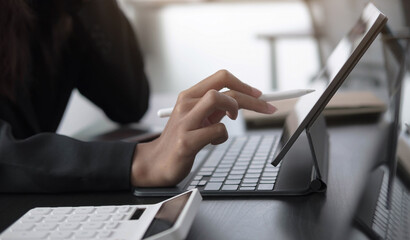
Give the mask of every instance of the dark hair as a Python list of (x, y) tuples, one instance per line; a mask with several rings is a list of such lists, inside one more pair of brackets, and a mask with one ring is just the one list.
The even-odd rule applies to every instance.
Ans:
[(14, 89), (16, 84), (23, 80), (27, 73), (30, 64), (37, 66), (31, 66), (35, 72), (36, 67), (40, 68), (45, 78), (51, 78), (58, 70), (58, 66), (62, 48), (69, 36), (72, 30), (72, 21), (71, 14), (80, 7), (82, 0), (0, 0), (0, 95), (4, 96), (10, 99), (14, 100)]
[(23, 0), (0, 0), (0, 7), (1, 11), (0, 16), (0, 94), (6, 97), (13, 99), (14, 95), (14, 87), (17, 81), (21, 81), (26, 73), (30, 56), (30, 50), (29, 52), (30, 44), (29, 36), (32, 28), (33, 16), (31, 10)]

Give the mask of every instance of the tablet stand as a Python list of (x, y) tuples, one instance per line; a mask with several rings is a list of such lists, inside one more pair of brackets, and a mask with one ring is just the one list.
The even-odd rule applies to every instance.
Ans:
[(306, 127), (305, 131), (308, 139), (310, 150), (314, 164), (314, 170), (312, 176), (311, 187), (313, 191), (324, 191), (326, 188), (326, 184), (328, 176), (328, 170), (329, 148), (329, 136), (327, 132), (326, 123), (323, 115), (321, 113), (318, 118), (314, 121), (313, 121), (312, 125)]

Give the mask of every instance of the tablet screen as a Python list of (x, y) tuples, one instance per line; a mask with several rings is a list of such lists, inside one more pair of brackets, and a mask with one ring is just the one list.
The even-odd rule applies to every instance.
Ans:
[(385, 16), (371, 4), (368, 4), (364, 10), (362, 15), (355, 25), (350, 31), (339, 43), (326, 62), (325, 66), (317, 77), (318, 79), (328, 78), (328, 85), (322, 90), (318, 89), (314, 92), (304, 96), (299, 99), (294, 108), (287, 118), (281, 140), (282, 149), (277, 154), (272, 164), (276, 166), (282, 159), (299, 136), (304, 130), (312, 125), (340, 86), (376, 37), (381, 30), (387, 20)]

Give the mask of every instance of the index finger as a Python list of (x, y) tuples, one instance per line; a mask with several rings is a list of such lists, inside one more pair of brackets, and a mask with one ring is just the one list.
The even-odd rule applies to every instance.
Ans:
[(241, 81), (228, 71), (226, 70), (219, 70), (219, 71), (208, 77), (195, 85), (189, 89), (186, 93), (193, 97), (201, 97), (207, 92), (212, 89), (219, 91), (224, 88), (227, 88), (233, 90), (258, 98), (262, 93), (261, 91), (246, 84)]

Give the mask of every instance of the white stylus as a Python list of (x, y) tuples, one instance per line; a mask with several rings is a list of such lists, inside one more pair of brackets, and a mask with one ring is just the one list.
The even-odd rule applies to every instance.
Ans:
[[(316, 91), (313, 89), (295, 89), (293, 90), (289, 90), (285, 91), (275, 92), (263, 94), (259, 97), (259, 99), (267, 102), (271, 101), (275, 101), (294, 98), (300, 97), (307, 94)], [(165, 109), (160, 109), (157, 113), (158, 117), (164, 118), (170, 116), (173, 110), (173, 108), (163, 108)]]

